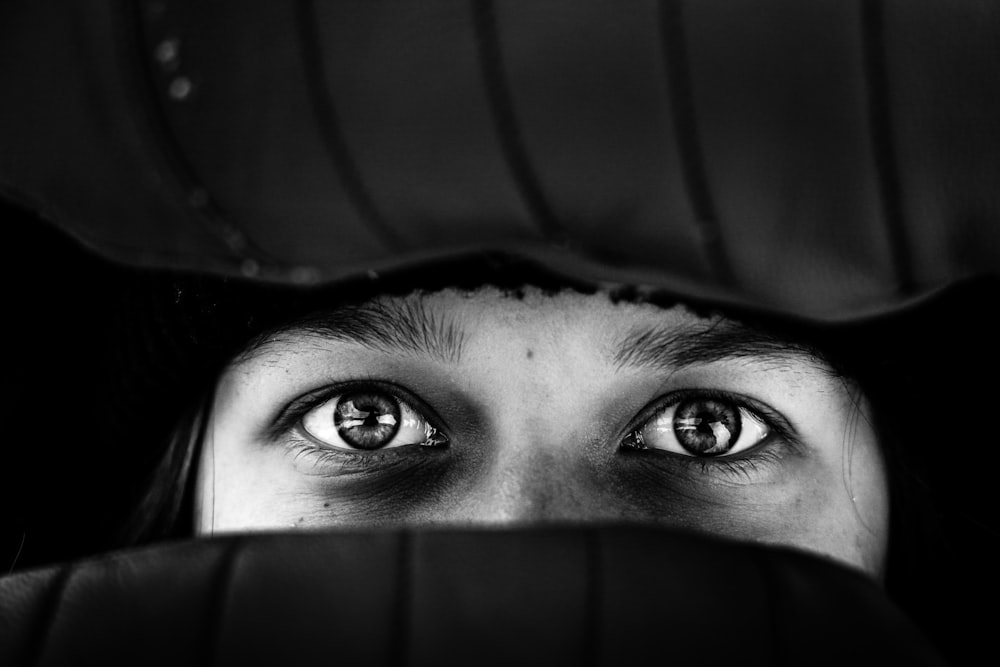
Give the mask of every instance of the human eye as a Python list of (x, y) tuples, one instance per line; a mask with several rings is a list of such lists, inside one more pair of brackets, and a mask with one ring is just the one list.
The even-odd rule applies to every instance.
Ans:
[(714, 391), (685, 391), (672, 394), (643, 411), (636, 425), (630, 429), (621, 443), (622, 448), (637, 450), (656, 450), (684, 457), (703, 459), (727, 459), (742, 454), (750, 454), (783, 430), (774, 419), (764, 415), (764, 406), (751, 406), (749, 399)]
[(303, 436), (321, 448), (363, 453), (410, 446), (442, 447), (447, 443), (447, 438), (432, 425), (429, 418), (409, 401), (400, 397), (398, 392), (379, 386), (356, 386), (327, 391), (311, 401), (304, 410), (300, 408), (296, 428)]

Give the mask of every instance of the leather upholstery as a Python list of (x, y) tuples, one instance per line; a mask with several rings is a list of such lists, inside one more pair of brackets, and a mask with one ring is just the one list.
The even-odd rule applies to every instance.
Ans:
[(25, 0), (0, 7), (0, 192), (42, 213), (107, 256), (126, 262), (309, 284), (487, 251), (515, 253), (577, 278), (656, 285), (687, 296), (830, 320), (850, 319), (897, 308), (955, 281), (1000, 268), (1000, 51), (1000, 5), (976, 0), (754, 0), (681, 2), (428, 0), (417, 3), (136, 0), (77, 3)]
[(69, 664), (313, 664), (314, 660), (349, 665), (608, 665), (641, 664), (756, 665), (943, 664), (876, 584), (857, 572), (804, 553), (649, 528), (599, 527), (495, 530), (428, 530), (417, 532), (306, 533), (227, 537), (168, 544), (0, 578), (0, 664), (7, 666)]

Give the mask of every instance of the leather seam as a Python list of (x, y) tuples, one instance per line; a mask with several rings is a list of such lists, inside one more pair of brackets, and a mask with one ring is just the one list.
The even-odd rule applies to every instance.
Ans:
[(732, 268), (720, 229), (718, 216), (706, 172), (703, 148), (701, 144), (694, 99), (694, 85), (691, 77), (690, 62), (686, 41), (682, 4), (682, 0), (661, 0), (659, 7), (660, 40), (668, 99), (681, 163), (684, 187), (693, 209), (704, 255), (716, 277), (725, 285), (735, 284)]
[(212, 588), (212, 593), (207, 602), (211, 609), (206, 616), (205, 630), (202, 641), (204, 648), (202, 652), (202, 664), (207, 665), (220, 664), (219, 657), (221, 642), (221, 633), (224, 627), (229, 596), (235, 572), (235, 564), (244, 545), (246, 538), (236, 537), (225, 549), (218, 565)]
[(861, 36), (864, 73), (867, 97), (869, 129), (872, 155), (882, 210), (882, 218), (889, 246), (891, 269), (895, 277), (897, 294), (905, 296), (913, 293), (914, 285), (913, 267), (907, 252), (907, 242), (897, 155), (893, 132), (888, 65), (885, 44), (885, 16), (883, 3), (879, 0), (861, 0)]
[(516, 188), (531, 212), (532, 219), (545, 238), (553, 242), (562, 243), (566, 242), (566, 232), (545, 196), (536, 171), (529, 156), (519, 121), (515, 112), (512, 94), (503, 65), (503, 52), (498, 31), (494, 3), (490, 0), (474, 0), (473, 15), (477, 50), (490, 109), (505, 161)]
[(298, 0), (295, 5), (295, 20), (309, 104), (321, 136), (326, 153), (351, 203), (363, 221), (368, 224), (383, 245), (390, 251), (400, 250), (403, 244), (398, 234), (389, 225), (374, 200), (357, 163), (353, 157), (342, 129), (342, 124), (325, 71), (317, 17), (312, 0)]
[(407, 658), (410, 649), (409, 634), (411, 630), (412, 622), (411, 616), (415, 611), (413, 583), (413, 566), (414, 554), (412, 542), (413, 537), (406, 531), (401, 531), (398, 535), (398, 540), (396, 557), (397, 561), (396, 566), (397, 578), (392, 622), (394, 641), (389, 657), (389, 664), (395, 667), (404, 665), (408, 662)]
[(32, 656), (25, 664), (40, 665), (57, 619), (70, 580), (77, 567), (73, 562), (61, 567), (50, 587), (46, 593), (38, 629), (34, 634), (33, 640), (29, 641), (29, 648), (25, 655)]

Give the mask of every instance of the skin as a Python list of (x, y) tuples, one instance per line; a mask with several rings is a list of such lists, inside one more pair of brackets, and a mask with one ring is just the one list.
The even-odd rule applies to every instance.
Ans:
[[(729, 321), (696, 316), (684, 308), (613, 302), (604, 293), (547, 295), (530, 288), (517, 297), (486, 287), (473, 293), (446, 291), (380, 299), (378, 306), (422, 314), (451, 345), (389, 344), (382, 340), (355, 340), (336, 331), (293, 328), (276, 333), (230, 364), (219, 383), (198, 469), (195, 521), (200, 534), (313, 527), (624, 521), (669, 525), (738, 539), (797, 547), (829, 557), (881, 578), (889, 533), (886, 471), (863, 398), (819, 358), (789, 343), (713, 357), (673, 344), (727, 328)], [(395, 394), (434, 429), (437, 446), (426, 446), (425, 430), (386, 449), (362, 451), (337, 438), (331, 411), (346, 394), (361, 391)], [(745, 417), (740, 452), (709, 458), (651, 447), (676, 446), (672, 417), (659, 409), (682, 400), (702, 401), (704, 391), (733, 407), (740, 403), (767, 424), (762, 442)], [(635, 342), (651, 330), (658, 344), (637, 353)], [(636, 446), (635, 432), (642, 431), (645, 450)], [(658, 436), (649, 420), (668, 428)]]

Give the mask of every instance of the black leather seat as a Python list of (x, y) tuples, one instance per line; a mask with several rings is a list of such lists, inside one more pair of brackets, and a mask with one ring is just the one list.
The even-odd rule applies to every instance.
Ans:
[(122, 664), (151, 665), (337, 664), (360, 665), (618, 665), (651, 663), (689, 665), (845, 665), (878, 664), (937, 665), (943, 662), (870, 578), (816, 557), (787, 549), (732, 543), (713, 538), (651, 528), (601, 527), (589, 528), (427, 530), (416, 532), (345, 532), (254, 535), (172, 543), (19, 574), (0, 581), (0, 665)]
[(898, 308), (966, 276), (996, 272), (999, 262), (1000, 63), (996, 57), (1000, 10), (979, 0), (690, 2), (424, 0), (418, 3), (324, 2), (142, 2), (9, 2), (0, 7), (0, 85), (17, 100), (0, 106), (0, 192), (42, 214), (105, 255), (131, 264), (200, 270), (299, 284), (333, 281), (487, 250), (518, 253), (576, 278), (656, 285), (689, 296), (828, 320), (847, 320)]

